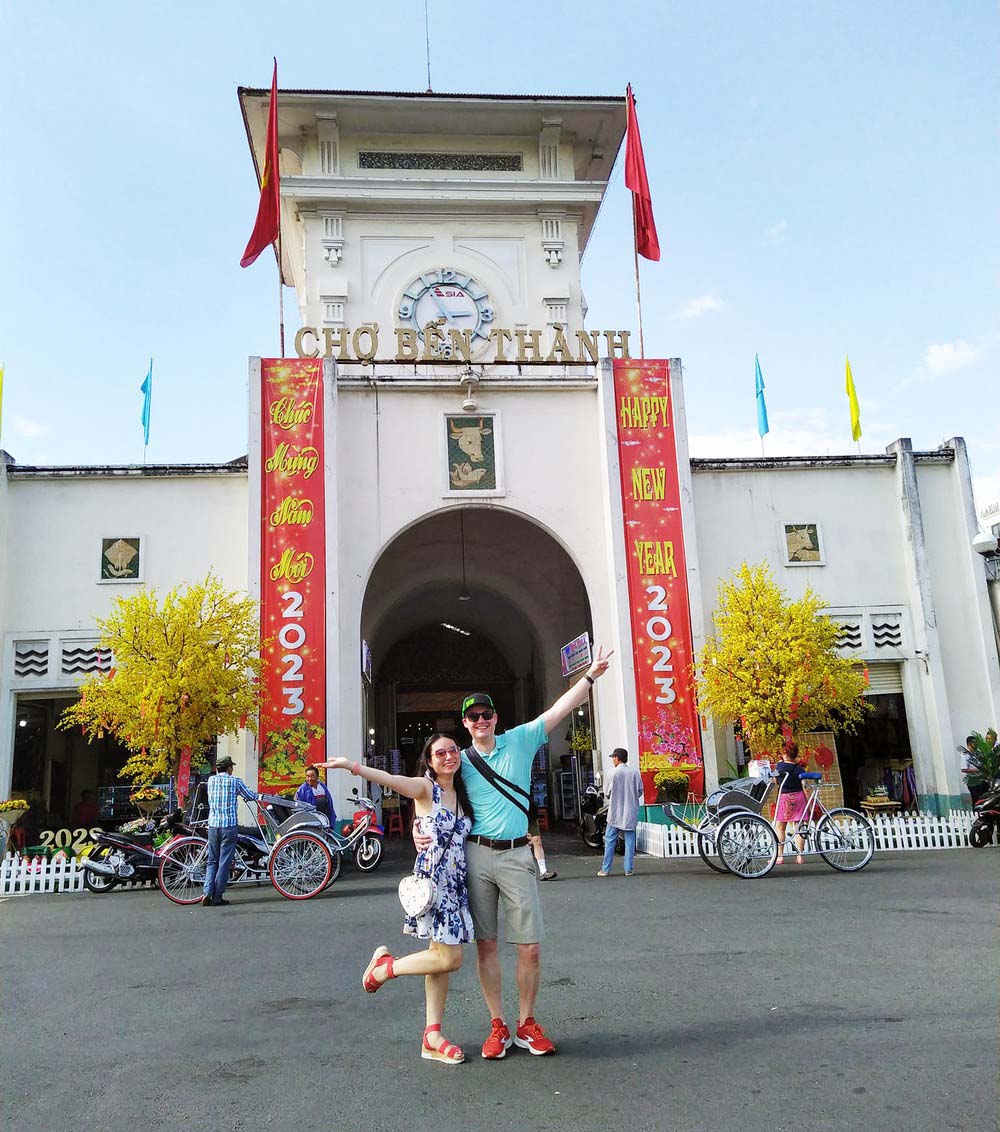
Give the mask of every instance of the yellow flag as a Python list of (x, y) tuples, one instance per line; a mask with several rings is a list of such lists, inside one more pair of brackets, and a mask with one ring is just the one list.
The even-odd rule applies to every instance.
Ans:
[(860, 441), (862, 434), (860, 419), (860, 411), (849, 359), (846, 358), (846, 391), (848, 396), (850, 411), (852, 440)]

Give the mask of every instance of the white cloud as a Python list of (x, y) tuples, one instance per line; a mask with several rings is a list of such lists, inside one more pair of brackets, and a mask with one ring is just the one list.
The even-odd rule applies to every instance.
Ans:
[(782, 234), (787, 228), (787, 223), (783, 218), (770, 227), (765, 231), (769, 238), (776, 238)]
[(673, 315), (673, 319), (683, 321), (694, 319), (707, 313), (720, 311), (725, 309), (725, 303), (715, 295), (708, 294), (690, 300), (681, 306)]
[(19, 435), (27, 439), (32, 439), (44, 435), (48, 432), (48, 427), (42, 423), (18, 416), (13, 416), (12, 423)]
[(925, 362), (926, 371), (930, 376), (935, 377), (964, 368), (974, 363), (982, 353), (981, 348), (974, 346), (962, 339), (947, 343), (932, 344), (927, 347)]
[[(788, 456), (808, 457), (815, 456), (857, 455), (857, 445), (851, 440), (846, 402), (841, 429), (830, 425), (824, 408), (809, 408), (769, 413), (770, 432), (764, 437), (763, 455), (767, 457)], [(762, 454), (761, 438), (753, 427), (712, 433), (692, 433), (689, 438), (690, 454), (695, 457), (712, 458), (732, 457), (745, 458), (760, 458)], [(866, 422), (862, 416), (864, 433), (861, 445), (864, 454), (882, 454), (886, 446), (896, 436), (874, 421)], [(752, 403), (748, 412), (753, 413)]]
[[(989, 476), (973, 476), (973, 489), (977, 515), (980, 520), (980, 526), (984, 525), (981, 515), (984, 509), (1000, 501), (1000, 473)], [(995, 524), (998, 520), (994, 517), (989, 520), (991, 526)]]

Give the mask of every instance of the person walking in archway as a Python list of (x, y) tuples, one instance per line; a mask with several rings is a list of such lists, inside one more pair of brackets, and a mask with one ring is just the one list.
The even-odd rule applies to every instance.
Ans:
[[(594, 682), (606, 672), (613, 650), (604, 654), (599, 646), (585, 675), (536, 719), (496, 736), (499, 719), (491, 696), (481, 692), (468, 695), (462, 703), (462, 720), (472, 744), (462, 752), (462, 775), (476, 816), (466, 843), (470, 908), (475, 928), (479, 980), (491, 1020), (491, 1031), (482, 1048), (483, 1059), (503, 1059), (513, 1043), (535, 1055), (554, 1054), (555, 1046), (533, 1016), (540, 980), (543, 926), (536, 871), (528, 839), (531, 766), (537, 750), (563, 719), (587, 700)], [(513, 1036), (505, 1020), (498, 943), (499, 908), (503, 905), (507, 939), (517, 947), (516, 979), (519, 999), (518, 1021)], [(417, 849), (425, 850), (431, 842), (414, 831)]]

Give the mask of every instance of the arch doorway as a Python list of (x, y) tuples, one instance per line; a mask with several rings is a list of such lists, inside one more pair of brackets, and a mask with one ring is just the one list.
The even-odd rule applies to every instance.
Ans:
[[(372, 653), (372, 679), (365, 689), (365, 727), (372, 754), (399, 752), (398, 765), (411, 773), (425, 736), (436, 729), (465, 735), (460, 723), (461, 700), (469, 691), (487, 691), (495, 701), (502, 730), (535, 717), (568, 686), (560, 670), (560, 646), (591, 628), (590, 606), (581, 574), (567, 553), (544, 529), (520, 515), (493, 506), (458, 507), (430, 516), (404, 531), (383, 551), (370, 576), (363, 603), (361, 633)], [(549, 739), (550, 763), (555, 769), (568, 749), (563, 728)], [(586, 708), (578, 723), (590, 725)]]

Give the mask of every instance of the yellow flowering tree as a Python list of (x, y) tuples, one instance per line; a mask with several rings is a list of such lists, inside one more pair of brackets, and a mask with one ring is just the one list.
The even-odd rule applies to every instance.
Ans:
[(792, 602), (774, 580), (766, 564), (751, 566), (744, 563), (731, 580), (720, 582), (717, 608), (713, 616), (714, 633), (706, 642), (696, 674), (699, 707), (721, 721), (739, 720), (754, 753), (776, 753), (786, 739), (798, 740), (804, 734), (819, 730), (854, 730), (868, 709), (863, 697), (868, 680), (867, 669), (860, 673), (853, 662), (836, 652), (838, 625), (824, 614), (826, 604), (809, 586), (801, 599)]
[(80, 687), (80, 699), (63, 712), (59, 728), (81, 727), (89, 740), (110, 733), (131, 752), (121, 774), (139, 786), (176, 774), (182, 750), (198, 752), (219, 735), (252, 725), (259, 703), (258, 684), (260, 639), (257, 604), (245, 594), (228, 592), (211, 573), (203, 583), (172, 589), (160, 603), (154, 588), (144, 588), (116, 601), (109, 617), (98, 621), (101, 648), (112, 650), (113, 669), (89, 677)]

